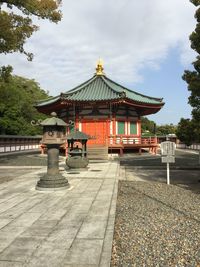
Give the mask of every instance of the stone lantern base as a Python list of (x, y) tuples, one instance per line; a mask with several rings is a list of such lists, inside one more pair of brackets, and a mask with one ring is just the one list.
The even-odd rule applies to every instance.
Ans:
[(59, 145), (57, 144), (49, 144), (47, 145), (48, 161), (47, 172), (44, 176), (43, 175), (37, 183), (36, 188), (36, 189), (42, 191), (52, 191), (65, 189), (70, 186), (69, 185), (68, 180), (59, 173)]
[(41, 177), (39, 181), (37, 182), (36, 189), (42, 191), (53, 191), (65, 189), (69, 187), (69, 184), (67, 179), (66, 179), (60, 174), (52, 175), (46, 174), (42, 177)]

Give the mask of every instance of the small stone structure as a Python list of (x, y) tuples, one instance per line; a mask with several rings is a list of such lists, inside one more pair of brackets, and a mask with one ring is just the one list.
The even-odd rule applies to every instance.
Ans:
[[(68, 145), (67, 154), (66, 165), (70, 168), (84, 168), (88, 166), (89, 161), (87, 157), (87, 142), (89, 138), (90, 140), (90, 136), (80, 131), (76, 130), (72, 133), (67, 136), (67, 141)], [(78, 142), (79, 144), (79, 145), (77, 144)], [(81, 148), (80, 146), (81, 144)]]
[(49, 118), (45, 120), (40, 123), (43, 127), (43, 134), (42, 143), (46, 145), (47, 147), (48, 164), (47, 169), (47, 173), (43, 176), (41, 177), (36, 186), (37, 191), (38, 190), (57, 190), (64, 189), (69, 186), (67, 179), (64, 178), (59, 172), (59, 149), (60, 145), (65, 143), (66, 137), (65, 135), (66, 123), (62, 120), (56, 117), (57, 116), (55, 112), (51, 113), (52, 118)]

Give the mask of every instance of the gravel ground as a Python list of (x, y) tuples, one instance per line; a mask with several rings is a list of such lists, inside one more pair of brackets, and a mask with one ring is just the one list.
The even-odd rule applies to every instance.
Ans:
[(119, 181), (116, 216), (111, 267), (119, 266), (156, 267), (176, 267), (200, 267), (200, 195), (193, 192), (174, 185), (169, 185), (152, 182)]

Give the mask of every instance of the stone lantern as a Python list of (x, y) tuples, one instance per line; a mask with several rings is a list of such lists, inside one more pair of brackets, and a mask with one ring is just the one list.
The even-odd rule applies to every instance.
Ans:
[(69, 186), (67, 179), (62, 176), (59, 172), (59, 149), (60, 145), (64, 144), (66, 139), (65, 132), (66, 127), (66, 123), (62, 120), (56, 117), (58, 115), (54, 112), (52, 113), (51, 114), (51, 118), (46, 119), (39, 124), (44, 127), (43, 128), (43, 134), (42, 143), (46, 145), (47, 147), (47, 154), (48, 158), (47, 173), (42, 177), (41, 177), (36, 186), (37, 191), (38, 190), (45, 190), (43, 191), (52, 190), (57, 190), (64, 189)]
[[(67, 141), (68, 145), (67, 152), (68, 157), (67, 158), (66, 163), (69, 168), (84, 168), (88, 166), (89, 161), (87, 157), (87, 140), (92, 138), (88, 135), (76, 129), (76, 130), (68, 135), (67, 136)], [(80, 148), (79, 145), (76, 143), (78, 143), (82, 146)]]

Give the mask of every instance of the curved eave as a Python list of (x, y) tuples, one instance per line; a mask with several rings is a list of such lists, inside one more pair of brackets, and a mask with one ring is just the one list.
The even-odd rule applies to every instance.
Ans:
[(60, 97), (56, 100), (51, 102), (44, 102), (40, 104), (35, 105), (35, 107), (38, 111), (43, 113), (46, 114), (50, 114), (52, 112), (57, 112), (60, 108), (62, 104)]
[(51, 105), (55, 103), (60, 100), (60, 95), (58, 96), (52, 97), (45, 100), (44, 100), (36, 101), (38, 102), (34, 105), (37, 109), (37, 107), (41, 107)]
[(161, 107), (166, 103), (162, 102), (153, 103), (137, 101), (130, 98), (124, 98), (118, 97), (110, 99), (97, 99), (81, 100), (77, 100), (61, 99), (60, 97), (55, 100), (50, 102), (44, 102), (40, 104), (35, 105), (35, 107), (39, 110), (46, 109), (46, 108), (48, 109), (52, 107), (59, 107), (62, 105), (84, 104), (98, 103), (106, 102), (117, 103), (124, 103), (138, 107), (149, 108), (153, 107), (153, 108), (157, 107)]
[(145, 102), (134, 100), (130, 98), (126, 97), (124, 98), (117, 96), (119, 97), (117, 97), (110, 99), (99, 99), (79, 100), (75, 100), (63, 99), (63, 104), (85, 104), (89, 103), (89, 104), (93, 103), (97, 103), (108, 102), (117, 104), (118, 103), (125, 103), (129, 105), (133, 105), (137, 107), (148, 108), (156, 108), (154, 107), (161, 108), (165, 103), (160, 99), (158, 100), (161, 100), (154, 103)]
[(141, 116), (146, 115), (154, 114), (158, 112), (164, 105), (165, 103), (163, 102), (155, 104), (145, 103), (133, 101), (127, 98), (121, 101), (123, 102), (123, 103), (128, 105), (133, 106), (137, 109), (138, 112)]
[(123, 99), (125, 100), (124, 101), (128, 104), (136, 106), (146, 108), (144, 107), (151, 108), (160, 107), (164, 106), (165, 103), (160, 101), (155, 103), (151, 103), (147, 102), (137, 101), (127, 97)]

